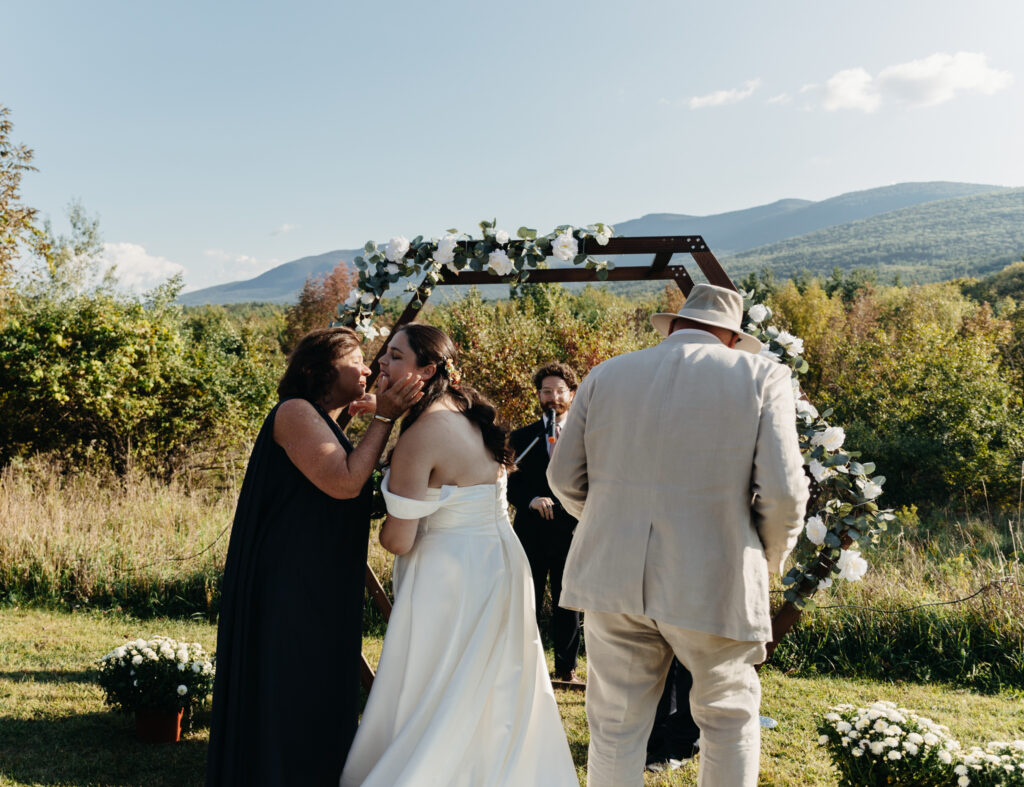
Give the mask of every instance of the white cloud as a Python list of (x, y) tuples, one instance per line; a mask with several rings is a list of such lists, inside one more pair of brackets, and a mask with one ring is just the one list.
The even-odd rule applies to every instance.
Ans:
[(771, 104), (778, 104), (783, 105), (791, 103), (792, 99), (788, 93), (781, 93), (766, 100), (766, 103)]
[(919, 107), (933, 106), (947, 102), (962, 94), (977, 93), (991, 95), (1009, 86), (1013, 80), (1013, 74), (990, 67), (988, 57), (982, 53), (959, 52), (955, 54), (937, 53), (925, 58), (885, 67), (874, 78), (863, 67), (840, 71), (828, 80), (825, 87), (822, 105), (826, 110), (855, 109), (870, 113), (876, 111), (884, 104), (893, 103)]
[(738, 103), (752, 95), (761, 83), (761, 79), (754, 79), (746, 82), (743, 88), (735, 88), (728, 90), (721, 90), (702, 96), (692, 97), (689, 101), (689, 108), (694, 109)]
[(213, 262), (204, 266), (200, 273), (191, 277), (190, 285), (201, 288), (227, 282), (250, 279), (282, 263), (277, 259), (262, 259), (249, 255), (229, 252), (219, 249), (207, 249), (202, 253)]
[(185, 274), (184, 267), (163, 257), (150, 255), (143, 246), (133, 243), (104, 243), (101, 257), (105, 266), (116, 266), (116, 277), (121, 284), (130, 289), (137, 291), (142, 291), (160, 284), (176, 274)]
[(990, 66), (986, 55), (979, 53), (959, 52), (953, 55), (938, 52), (926, 58), (888, 67), (881, 71), (877, 81), (884, 94), (917, 106), (932, 106), (946, 102), (963, 93), (978, 93), (990, 95), (1008, 87), (1013, 81), (1012, 73), (998, 70)]
[(301, 225), (285, 223), (279, 227), (275, 230), (271, 232), (271, 236), (276, 236), (288, 233), (296, 229)]
[(825, 86), (823, 105), (826, 110), (831, 111), (842, 109), (857, 109), (870, 113), (876, 111), (881, 103), (881, 99), (873, 82), (871, 75), (863, 68), (854, 68), (838, 72), (828, 80)]

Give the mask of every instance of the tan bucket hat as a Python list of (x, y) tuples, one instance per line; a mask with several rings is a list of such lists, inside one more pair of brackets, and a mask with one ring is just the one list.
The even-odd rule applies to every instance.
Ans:
[(685, 318), (698, 323), (719, 327), (736, 333), (740, 336), (735, 348), (756, 354), (763, 349), (762, 343), (753, 336), (742, 331), (743, 299), (736, 291), (710, 284), (696, 284), (678, 313), (658, 313), (651, 316), (651, 323), (662, 336), (668, 336), (672, 321), (677, 318)]

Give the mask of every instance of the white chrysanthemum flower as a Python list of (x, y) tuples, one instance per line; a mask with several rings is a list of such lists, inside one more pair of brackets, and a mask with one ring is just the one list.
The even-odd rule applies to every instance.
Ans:
[(888, 725), (883, 718), (879, 717), (876, 720), (873, 726), (874, 731), (883, 732), (887, 729)]
[(552, 252), (555, 257), (563, 261), (570, 261), (579, 254), (579, 249), (578, 242), (572, 234), (572, 228), (569, 228), (556, 237), (552, 244)]
[(766, 319), (770, 316), (770, 310), (762, 304), (753, 304), (748, 311), (748, 315), (751, 321), (758, 324), (762, 323)]
[(188, 690), (186, 685), (182, 684), (178, 685), (176, 690), (178, 695), (181, 696), (187, 695)]
[(133, 644), (137, 649), (141, 650), (148, 647), (147, 641), (140, 638), (135, 640)]
[(880, 741), (873, 741), (869, 744), (871, 752), (875, 755), (881, 755), (884, 750), (884, 743)]
[(925, 741), (922, 735), (916, 732), (910, 732), (907, 736), (907, 740), (912, 743), (918, 745), (922, 744)]
[(815, 433), (811, 440), (812, 445), (820, 445), (830, 452), (839, 450), (842, 446), (845, 439), (845, 432), (842, 427), (832, 426), (822, 431)]
[(142, 655), (135, 655), (132, 659), (132, 663), (137, 666), (143, 663), (143, 659)]
[(202, 672), (202, 665), (198, 662), (192, 663), (191, 669), (194, 673), (198, 674)]
[(924, 743), (929, 746), (933, 746), (938, 743), (939, 739), (935, 734), (931, 732), (927, 732), (924, 736)]
[(836, 730), (840, 733), (846, 734), (852, 730), (852, 725), (848, 722), (844, 720), (840, 720), (836, 725)]
[(971, 784), (969, 777), (965, 776), (960, 776), (957, 781), (958, 787), (967, 787)]
[(902, 758), (902, 754), (896, 749), (892, 749), (886, 755), (889, 760), (898, 760)]
[(828, 743), (829, 739), (827, 735), (820, 735), (818, 741), (819, 745), (824, 745)]
[(967, 775), (967, 765), (959, 764), (954, 769), (954, 774), (960, 776)]
[(920, 748), (915, 744), (909, 741), (904, 741), (903, 746), (904, 750), (910, 755), (913, 756), (917, 754)]
[(859, 748), (853, 748), (850, 753), (854, 757), (858, 757), (862, 756), (863, 752), (863, 750)]

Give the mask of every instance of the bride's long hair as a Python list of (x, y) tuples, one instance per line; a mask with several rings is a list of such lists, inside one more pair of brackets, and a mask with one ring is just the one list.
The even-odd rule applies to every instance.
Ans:
[(431, 404), (447, 396), (457, 409), (480, 429), (485, 446), (498, 463), (511, 470), (515, 455), (508, 442), (509, 429), (498, 420), (496, 408), (487, 398), (462, 381), (454, 382), (450, 376), (458, 365), (458, 349), (446, 333), (435, 327), (418, 323), (409, 323), (399, 329), (405, 336), (416, 357), (416, 364), (421, 367), (433, 363), (436, 367), (436, 372), (424, 385), (422, 398), (412, 406), (402, 421), (400, 434), (405, 432)]

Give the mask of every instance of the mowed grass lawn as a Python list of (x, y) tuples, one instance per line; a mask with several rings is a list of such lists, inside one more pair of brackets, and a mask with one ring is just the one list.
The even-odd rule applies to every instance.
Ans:
[[(176, 745), (148, 745), (134, 740), (132, 718), (107, 710), (94, 679), (94, 660), (127, 639), (158, 634), (197, 641), (214, 650), (216, 628), (205, 621), (169, 620), (135, 620), (120, 614), (89, 612), (66, 613), (34, 609), (0, 608), (0, 785), (202, 785), (208, 732), (208, 714), (201, 714), (195, 729)], [(796, 678), (768, 668), (763, 674), (763, 712), (779, 720), (778, 729), (763, 734), (762, 785), (833, 785), (836, 781), (822, 749), (816, 745), (818, 718), (838, 702), (868, 703), (887, 698), (945, 723), (964, 745), (1024, 737), (1024, 706), (1019, 695), (985, 696), (937, 685), (893, 684), (845, 679), (840, 677)], [(558, 691), (558, 699), (582, 785), (588, 741), (583, 693)], [(696, 784), (696, 766), (691, 764), (670, 775), (647, 775), (646, 785), (662, 787)], [(368, 638), (364, 646), (372, 663), (377, 659), (381, 640)]]

